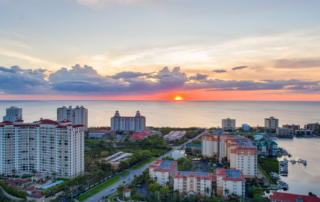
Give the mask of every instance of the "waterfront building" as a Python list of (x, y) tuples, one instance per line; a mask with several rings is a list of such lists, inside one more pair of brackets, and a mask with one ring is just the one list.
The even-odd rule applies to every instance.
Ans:
[(273, 202), (320, 202), (320, 198), (312, 196), (302, 195), (293, 194), (289, 193), (277, 192), (273, 192), (273, 194), (269, 196), (270, 201)]
[(145, 116), (141, 116), (139, 111), (137, 111), (136, 115), (131, 117), (127, 116), (126, 117), (122, 116), (120, 116), (119, 111), (116, 111), (115, 115), (111, 119), (111, 130), (115, 131), (126, 132), (140, 132), (145, 130), (146, 124), (146, 118)]
[(160, 159), (156, 159), (154, 162), (154, 164), (149, 166), (149, 173), (150, 179), (156, 179), (156, 182), (160, 184), (162, 186), (166, 186), (166, 183), (169, 182), (173, 182), (173, 176), (174, 174), (177, 170), (177, 161), (169, 161)]
[(256, 146), (258, 153), (258, 155), (275, 156), (277, 156), (278, 150), (278, 144), (272, 140), (268, 139), (270, 140), (263, 141), (253, 142), (253, 145)]
[(18, 108), (18, 107), (13, 106), (11, 107), (6, 109), (6, 116), (3, 117), (3, 121), (7, 121), (14, 122), (19, 119), (22, 119), (22, 108)]
[(216, 177), (215, 175), (211, 173), (197, 172), (177, 171), (174, 175), (174, 190), (178, 190), (180, 194), (187, 193), (188, 195), (191, 194), (200, 194), (203, 196), (211, 196), (212, 190), (212, 185), (213, 181), (216, 181)]
[(265, 128), (268, 129), (277, 129), (279, 126), (279, 120), (277, 118), (271, 117), (269, 118), (265, 118)]
[(282, 128), (286, 128), (291, 129), (294, 131), (296, 130), (300, 130), (300, 125), (290, 124), (292, 125), (285, 124), (287, 125), (282, 125)]
[(242, 124), (242, 129), (245, 131), (249, 131), (250, 129), (250, 125), (246, 124)]
[(73, 125), (69, 120), (63, 120), (59, 122), (47, 119), (41, 119), (32, 123), (26, 123), (22, 120), (18, 120), (14, 122), (5, 121), (0, 124), (0, 153), (0, 174), (13, 175), (12, 171), (15, 170), (17, 175), (27, 174), (31, 174), (32, 170), (48, 175), (54, 172), (60, 177), (73, 178), (84, 173), (84, 133), (85, 127), (82, 125)]
[(307, 129), (303, 130), (296, 130), (294, 131), (295, 135), (299, 136), (300, 135), (312, 135), (313, 134), (313, 130), (310, 130)]
[(304, 127), (304, 129), (312, 130), (316, 130), (320, 129), (320, 125), (317, 121), (317, 123), (307, 123)]
[(222, 119), (222, 129), (225, 130), (235, 130), (236, 128), (236, 119), (232, 119), (228, 118), (226, 119)]
[(185, 157), (185, 150), (176, 150), (172, 152), (172, 158), (175, 160), (179, 159), (177, 158)]
[(88, 127), (88, 109), (87, 109), (82, 106), (81, 107), (77, 106), (75, 107), (77, 108), (72, 108), (72, 106), (69, 106), (69, 108), (67, 108), (64, 106), (60, 108), (57, 108), (57, 120), (58, 122), (63, 120), (65, 119), (71, 121), (72, 124), (79, 125), (84, 125), (86, 130)]
[(168, 134), (163, 136), (164, 138), (164, 140), (172, 142), (171, 141), (181, 140), (180, 139), (185, 136), (186, 132), (187, 131), (172, 131)]
[(285, 128), (277, 128), (276, 131), (276, 135), (279, 137), (293, 137), (294, 133), (294, 130), (293, 129)]
[(126, 159), (134, 154), (131, 153), (117, 152), (117, 153), (110, 156), (104, 159), (109, 163), (111, 163), (112, 168), (115, 169), (119, 169), (120, 167), (120, 161), (126, 160)]
[(233, 136), (225, 133), (221, 135), (216, 134), (210, 135), (212, 134), (206, 134), (202, 136), (202, 153), (203, 157), (216, 158), (220, 163), (225, 157), (227, 160), (230, 164), (230, 169), (241, 170), (246, 178), (253, 178), (257, 176), (257, 148), (252, 144), (250, 140), (240, 136)]
[[(245, 196), (245, 183), (246, 181), (242, 171), (238, 170), (227, 169), (221, 168), (217, 168), (216, 171), (217, 190), (217, 194), (220, 196), (222, 195), (226, 197), (230, 194), (235, 194), (242, 197), (243, 199)], [(229, 190), (229, 193), (226, 193), (225, 190)]]
[(103, 138), (107, 133), (109, 131), (105, 130), (95, 130), (93, 131), (89, 131), (89, 138), (99, 139), (103, 139)]

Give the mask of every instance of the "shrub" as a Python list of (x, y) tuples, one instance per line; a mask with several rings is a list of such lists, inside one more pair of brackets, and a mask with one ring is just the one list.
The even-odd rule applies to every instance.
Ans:
[(1, 181), (0, 180), (0, 185), (5, 191), (6, 192), (11, 195), (19, 198), (24, 198), (29, 194), (25, 191), (24, 191), (8, 186), (5, 182)]

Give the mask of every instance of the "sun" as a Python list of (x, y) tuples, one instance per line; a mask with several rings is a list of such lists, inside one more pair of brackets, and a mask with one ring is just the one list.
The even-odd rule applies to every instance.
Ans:
[(179, 101), (183, 100), (184, 99), (180, 96), (176, 96), (174, 99), (174, 100)]

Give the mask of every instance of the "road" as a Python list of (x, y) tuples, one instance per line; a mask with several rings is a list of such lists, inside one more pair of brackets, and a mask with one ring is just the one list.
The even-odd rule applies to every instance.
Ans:
[[(153, 162), (152, 162), (137, 170), (132, 170), (130, 169), (124, 170), (130, 172), (130, 175), (126, 177), (124, 177), (118, 176), (121, 178), (119, 182), (118, 182), (98, 193), (85, 200), (84, 202), (94, 202), (98, 201), (104, 196), (106, 196), (114, 193), (119, 185), (123, 185), (126, 184), (131, 183), (135, 175), (137, 176), (142, 174), (143, 171), (153, 164)], [(181, 148), (190, 142), (195, 139), (197, 139), (210, 130), (205, 130), (205, 131), (192, 139), (189, 139), (189, 141), (181, 145), (172, 147), (173, 149), (159, 157), (159, 158), (163, 158), (168, 156), (172, 156), (172, 153), (173, 151)], [(125, 183), (122, 182), (125, 181)]]

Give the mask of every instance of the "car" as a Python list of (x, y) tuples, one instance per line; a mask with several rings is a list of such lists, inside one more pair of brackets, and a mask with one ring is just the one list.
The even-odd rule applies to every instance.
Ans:
[(112, 190), (116, 187), (112, 187), (111, 190)]
[(142, 185), (138, 184), (136, 186), (140, 187)]

